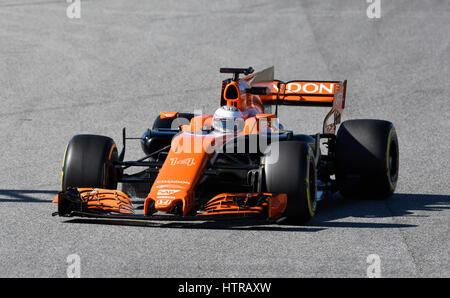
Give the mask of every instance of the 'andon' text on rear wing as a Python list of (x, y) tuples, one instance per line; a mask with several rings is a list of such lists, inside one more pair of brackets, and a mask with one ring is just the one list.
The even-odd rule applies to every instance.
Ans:
[[(335, 101), (343, 107), (345, 97), (346, 81), (295, 81), (283, 82), (276, 80), (271, 84), (263, 83), (263, 85), (269, 88), (269, 94), (261, 96), (260, 97), (264, 104), (295, 105), (302, 106), (332, 106)], [(258, 86), (257, 82), (254, 86)]]
[[(343, 111), (345, 104), (346, 89), (347, 81), (304, 81), (296, 80), (287, 82), (283, 82), (275, 79), (272, 83), (268, 82), (254, 83), (253, 86), (263, 86), (268, 88), (269, 92), (265, 95), (260, 95), (260, 98), (264, 104), (284, 105), (307, 106), (322, 106), (331, 107), (330, 111), (325, 118), (323, 124), (323, 133), (335, 133), (336, 125), (340, 123), (341, 115)], [(329, 119), (333, 115), (333, 122), (329, 123)]]

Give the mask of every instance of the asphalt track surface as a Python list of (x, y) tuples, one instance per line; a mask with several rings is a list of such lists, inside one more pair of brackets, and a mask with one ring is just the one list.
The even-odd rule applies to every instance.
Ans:
[[(368, 19), (366, 1), (134, 1), (81, 1), (81, 20), (66, 17), (66, 1), (0, 0), (0, 147), (0, 277), (66, 277), (68, 255), (77, 254), (81, 257), (81, 277), (366, 277), (368, 254), (380, 255), (382, 277), (450, 277), (449, 231), (450, 215), (449, 161), (450, 101), (450, 7), (448, 1), (381, 1), (381, 19)], [(220, 74), (219, 67), (250, 67), (258, 69), (274, 65), (277, 79), (349, 80), (345, 118), (375, 118), (391, 120), (396, 127), (400, 145), (400, 176), (395, 196), (385, 201), (345, 200), (337, 196), (320, 204), (317, 216), (306, 226), (163, 222), (142, 224), (73, 220), (50, 216), (56, 207), (50, 202), (60, 187), (60, 168), (66, 144), (74, 134), (91, 133), (112, 136), (121, 148), (121, 128), (126, 126), (130, 136), (140, 136), (160, 111), (214, 111), (218, 106)], [(322, 108), (284, 108), (280, 112), (282, 123), (298, 132), (318, 133), (327, 110)], [(140, 157), (140, 146), (129, 142), (127, 160)]]

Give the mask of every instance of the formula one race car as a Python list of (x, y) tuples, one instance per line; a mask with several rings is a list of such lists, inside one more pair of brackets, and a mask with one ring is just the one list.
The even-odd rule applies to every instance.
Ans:
[[(398, 177), (399, 161), (398, 141), (393, 124), (382, 120), (351, 120), (340, 123), (345, 101), (347, 81), (294, 81), (284, 82), (274, 79), (274, 67), (256, 73), (250, 68), (221, 68), (220, 73), (230, 73), (233, 77), (222, 81), (219, 109), (213, 114), (197, 115), (175, 111), (161, 112), (154, 122), (152, 129), (148, 129), (139, 139), (145, 156), (135, 161), (124, 161), (126, 142), (128, 138), (123, 128), (123, 149), (119, 152), (112, 138), (96, 135), (76, 135), (70, 141), (65, 152), (62, 171), (62, 190), (53, 201), (58, 204), (57, 215), (102, 218), (153, 220), (208, 220), (256, 217), (278, 222), (305, 223), (314, 216), (318, 200), (339, 191), (344, 197), (381, 199), (389, 197), (394, 191)], [(277, 118), (279, 105), (331, 107), (323, 122), (323, 131), (314, 135), (298, 134), (284, 128)], [(133, 191), (132, 185), (147, 186), (144, 205), (136, 208), (131, 201)], [(119, 182), (128, 187), (116, 190)], [(142, 169), (130, 174), (130, 168)]]

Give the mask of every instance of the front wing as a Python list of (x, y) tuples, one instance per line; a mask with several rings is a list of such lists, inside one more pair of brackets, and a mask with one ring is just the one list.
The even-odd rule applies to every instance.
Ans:
[(254, 218), (262, 218), (271, 221), (276, 220), (282, 217), (286, 209), (287, 203), (287, 194), (258, 193), (224, 193), (215, 196), (204, 204), (196, 208), (196, 212), (190, 215), (185, 216), (174, 214), (160, 214), (156, 213), (148, 216), (137, 213), (137, 208), (134, 208), (133, 204), (127, 195), (121, 191), (93, 188), (69, 188), (58, 193), (53, 202), (58, 204), (58, 211), (53, 214), (68, 217), (79, 217), (102, 218), (133, 220), (180, 220), (184, 221), (197, 220), (203, 221), (212, 220), (220, 220)]

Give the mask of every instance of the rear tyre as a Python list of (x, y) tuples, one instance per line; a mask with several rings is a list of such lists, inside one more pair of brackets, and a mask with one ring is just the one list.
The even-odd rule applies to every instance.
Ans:
[(116, 145), (112, 139), (108, 137), (96, 135), (77, 135), (72, 138), (67, 147), (63, 162), (62, 177), (62, 191), (69, 187), (87, 187), (113, 189), (117, 189), (118, 171), (114, 168), (113, 161), (118, 160), (118, 154)]
[(265, 183), (267, 191), (273, 193), (286, 193), (288, 201), (285, 215), (289, 223), (302, 224), (310, 220), (315, 214), (317, 203), (317, 178), (316, 169), (313, 151), (308, 143), (296, 141), (287, 141), (283, 142), (279, 142), (279, 151), (277, 155), (273, 143), (270, 148), (275, 154), (266, 155), (264, 162)]
[(399, 152), (398, 141), (395, 129), (392, 123), (384, 120), (351, 120), (343, 122), (338, 130), (336, 142), (336, 179), (341, 193), (344, 197), (359, 198), (384, 199), (392, 195), (395, 189), (397, 183), (399, 166)]

